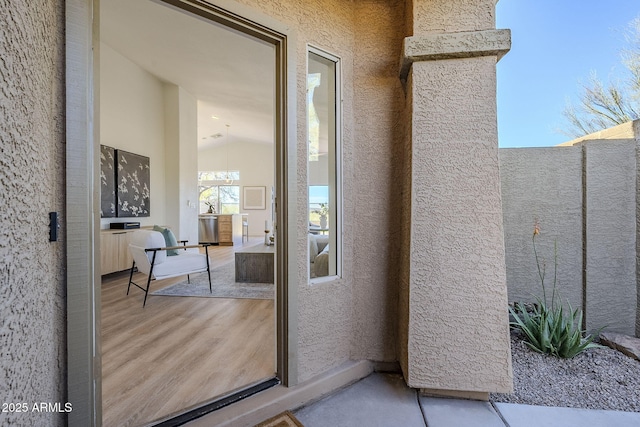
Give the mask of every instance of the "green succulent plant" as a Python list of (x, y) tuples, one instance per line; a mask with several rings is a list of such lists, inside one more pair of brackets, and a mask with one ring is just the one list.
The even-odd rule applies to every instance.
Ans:
[(548, 305), (544, 280), (545, 276), (545, 263), (540, 261), (536, 247), (536, 237), (541, 231), (536, 223), (533, 234), (533, 245), (538, 274), (541, 281), (543, 298), (536, 297), (537, 302), (529, 312), (523, 303), (515, 303), (514, 308), (508, 307), (514, 320), (509, 324), (512, 328), (520, 330), (526, 337), (525, 344), (536, 351), (545, 354), (550, 354), (563, 358), (571, 358), (589, 348), (598, 348), (603, 347), (593, 342), (595, 338), (603, 328), (599, 329), (595, 335), (588, 335), (580, 327), (583, 315), (580, 309), (573, 310), (567, 301), (568, 310), (564, 308), (556, 288), (557, 282), (557, 241), (554, 245), (554, 276), (553, 289), (550, 306)]

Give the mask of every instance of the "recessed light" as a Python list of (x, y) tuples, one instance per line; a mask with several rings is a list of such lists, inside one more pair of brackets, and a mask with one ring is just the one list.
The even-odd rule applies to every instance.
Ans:
[(214, 115), (212, 115), (211, 118), (217, 120), (220, 118)]

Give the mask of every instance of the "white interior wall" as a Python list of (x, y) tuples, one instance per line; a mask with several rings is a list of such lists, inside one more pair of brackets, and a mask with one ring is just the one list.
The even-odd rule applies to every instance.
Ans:
[(179, 217), (180, 239), (189, 239), (189, 244), (198, 244), (198, 183), (197, 179), (198, 165), (197, 160), (198, 156), (197, 139), (197, 99), (183, 88), (179, 88), (180, 131), (179, 136), (180, 140), (179, 149), (179, 199), (177, 203), (179, 210)]
[[(179, 87), (173, 84), (163, 83), (164, 97), (164, 115), (165, 137), (163, 147), (166, 160), (164, 169), (165, 181), (164, 187), (166, 200), (171, 201), (175, 201), (179, 199), (179, 164), (180, 124), (179, 97)], [(164, 209), (165, 213), (166, 225), (170, 225), (177, 238), (182, 239), (180, 227), (179, 208), (177, 203), (168, 203)]]
[(158, 224), (171, 226), (179, 239), (188, 239), (190, 243), (197, 243), (197, 102), (195, 97), (178, 86), (164, 83), (102, 42), (101, 59), (101, 101), (100, 105), (101, 135), (101, 144), (150, 157), (151, 216), (136, 218), (109, 218), (101, 220), (101, 228), (108, 228), (110, 222), (139, 221), (142, 226)]
[[(264, 236), (264, 228), (265, 220), (272, 221), (271, 214), (271, 190), (274, 184), (274, 146), (270, 144), (264, 144), (232, 140), (228, 146), (229, 150), (229, 170), (240, 170), (240, 180), (235, 181), (234, 185), (240, 185), (240, 213), (249, 213), (249, 236)], [(207, 150), (203, 150), (198, 153), (198, 170), (204, 171), (227, 170), (226, 159), (227, 145), (221, 145)], [(243, 186), (266, 186), (266, 210), (243, 210)]]
[(168, 83), (164, 85), (165, 95), (165, 153), (166, 157), (165, 174), (165, 195), (167, 203), (165, 210), (167, 224), (171, 226), (178, 238), (189, 240), (189, 244), (196, 244), (198, 240), (197, 207), (197, 99), (183, 88)]
[(101, 220), (101, 228), (108, 228), (110, 222), (140, 221), (141, 225), (165, 224), (165, 191), (164, 114), (163, 85), (158, 79), (115, 51), (105, 44), (101, 42), (100, 81), (100, 143), (117, 149), (121, 149), (150, 158), (150, 216), (137, 218), (109, 218)]

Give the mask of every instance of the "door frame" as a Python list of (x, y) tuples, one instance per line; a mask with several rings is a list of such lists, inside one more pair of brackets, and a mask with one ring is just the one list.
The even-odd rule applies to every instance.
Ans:
[[(73, 405), (73, 411), (68, 414), (68, 425), (73, 426), (100, 426), (102, 421), (100, 314), (100, 275), (99, 238), (100, 234), (99, 139), (99, 0), (67, 0), (65, 4), (66, 78), (66, 211), (65, 215), (67, 282), (67, 401)], [(273, 44), (276, 50), (275, 131), (275, 162), (276, 218), (274, 222), (276, 239), (276, 375), (284, 385), (297, 385), (297, 319), (296, 254), (297, 230), (296, 161), (297, 157), (296, 102), (296, 44), (294, 31), (281, 22), (231, 0), (151, 0), (190, 12)]]

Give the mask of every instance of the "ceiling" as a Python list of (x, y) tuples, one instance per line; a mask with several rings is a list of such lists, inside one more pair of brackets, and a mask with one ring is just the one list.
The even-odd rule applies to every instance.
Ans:
[(100, 4), (100, 23), (101, 41), (161, 80), (179, 85), (198, 99), (198, 148), (205, 149), (239, 140), (264, 143), (274, 143), (275, 50), (272, 45), (204, 19), (149, 0), (102, 0)]

